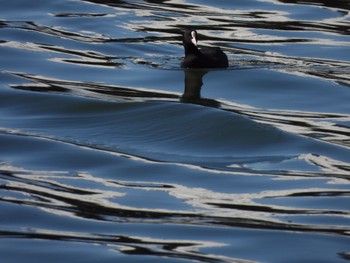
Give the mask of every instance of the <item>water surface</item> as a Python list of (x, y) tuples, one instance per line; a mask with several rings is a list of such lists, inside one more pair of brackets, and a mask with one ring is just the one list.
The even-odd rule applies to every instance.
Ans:
[[(349, 239), (350, 227), (349, 185), (350, 157), (350, 54), (350, 5), (348, 1), (251, 0), (247, 1), (102, 1), (27, 1), (15, 0), (2, 5), (0, 13), (0, 238), (1, 259), (6, 262), (136, 262), (345, 262), (350, 259)], [(222, 70), (184, 70), (179, 67), (183, 53), (181, 33), (187, 28), (197, 28), (200, 37), (199, 46), (221, 46), (229, 57), (230, 68)]]

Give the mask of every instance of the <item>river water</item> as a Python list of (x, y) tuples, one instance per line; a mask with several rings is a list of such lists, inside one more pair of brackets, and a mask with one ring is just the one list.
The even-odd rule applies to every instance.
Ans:
[[(223, 262), (345, 262), (350, 260), (350, 15), (350, 2), (346, 0), (238, 0), (234, 1), (184, 0), (154, 1), (106, 0), (14, 0), (1, 2), (0, 19), (0, 248), (1, 262)], [(229, 69), (215, 70), (182, 70), (179, 65), (183, 56), (182, 33), (187, 28), (198, 29), (200, 46), (220, 46), (229, 57)]]

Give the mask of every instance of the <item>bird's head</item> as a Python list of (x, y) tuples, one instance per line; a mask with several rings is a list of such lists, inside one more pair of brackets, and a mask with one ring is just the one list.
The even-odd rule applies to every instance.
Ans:
[(189, 45), (194, 44), (192, 45), (197, 46), (198, 38), (197, 39), (197, 34), (196, 30), (186, 30), (184, 33), (183, 42), (184, 44)]

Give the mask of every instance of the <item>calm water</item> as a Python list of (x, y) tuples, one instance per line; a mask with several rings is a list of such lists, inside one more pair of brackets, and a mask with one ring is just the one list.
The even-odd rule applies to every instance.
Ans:
[[(234, 1), (182, 0), (157, 1), (79, 0), (14, 0), (1, 2), (0, 21), (0, 250), (1, 262), (221, 262), (350, 262), (350, 2), (346, 0), (238, 0)], [(221, 47), (229, 56), (230, 68), (223, 70), (182, 70), (179, 66), (183, 53), (181, 33), (185, 28), (196, 28), (200, 35), (199, 45)]]

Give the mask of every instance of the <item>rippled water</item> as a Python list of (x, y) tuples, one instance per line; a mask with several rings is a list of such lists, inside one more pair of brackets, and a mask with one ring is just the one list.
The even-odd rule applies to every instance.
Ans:
[[(219, 1), (197, 0), (141, 1), (95, 0), (33, 1), (15, 0), (1, 4), (0, 19), (0, 238), (1, 262), (292, 262), (344, 262), (350, 260), (350, 103), (350, 2), (346, 0), (257, 0)], [(183, 53), (181, 33), (188, 28), (196, 28), (200, 35), (199, 45), (221, 47), (229, 57), (230, 67), (224, 70), (182, 70), (179, 66)]]

